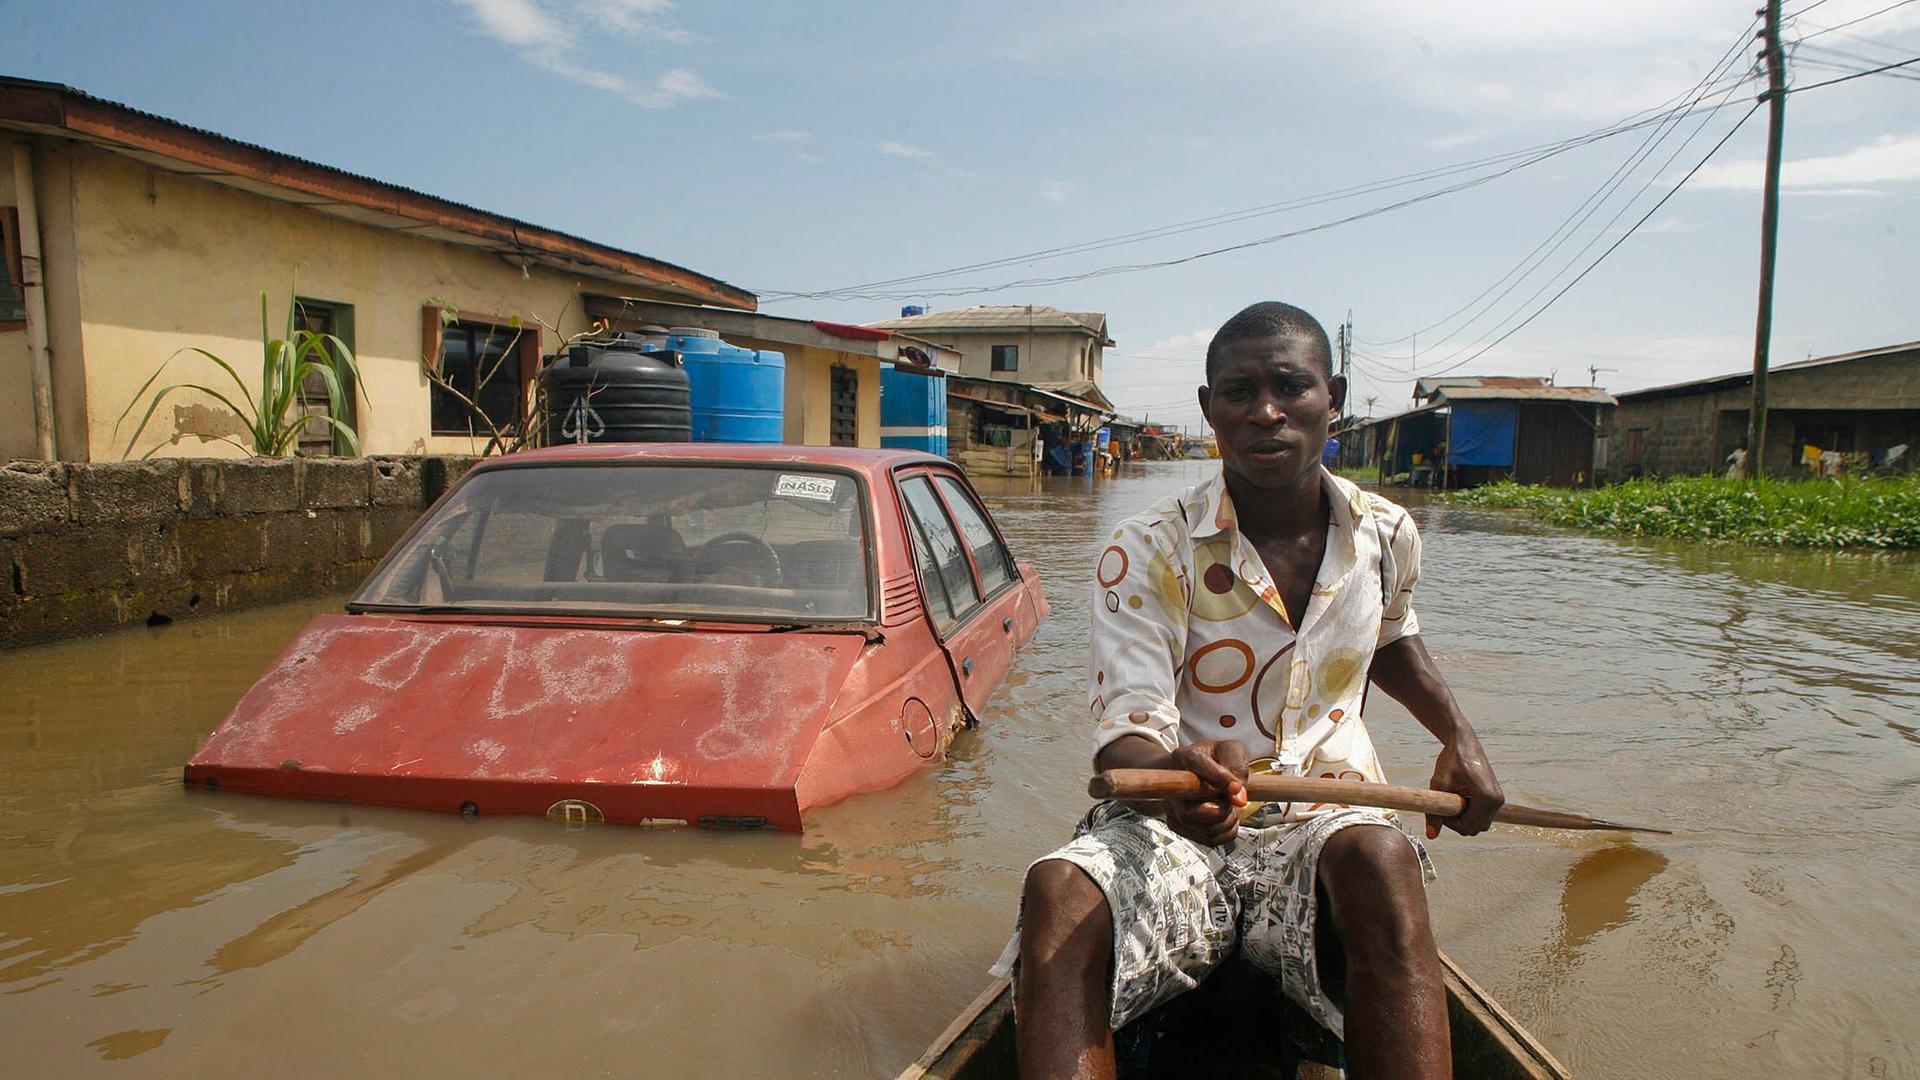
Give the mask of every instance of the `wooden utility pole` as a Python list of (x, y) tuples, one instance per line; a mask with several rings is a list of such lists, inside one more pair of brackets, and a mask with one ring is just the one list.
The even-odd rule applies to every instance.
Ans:
[(1769, 126), (1763, 195), (1759, 295), (1756, 328), (1751, 406), (1746, 449), (1746, 474), (1749, 479), (1761, 477), (1766, 443), (1767, 388), (1778, 221), (1779, 174), (1781, 165), (1785, 98), (1785, 62), (1780, 40), (1781, 0), (1764, 0), (1762, 37), (1769, 87), (1762, 97), (1769, 105)]

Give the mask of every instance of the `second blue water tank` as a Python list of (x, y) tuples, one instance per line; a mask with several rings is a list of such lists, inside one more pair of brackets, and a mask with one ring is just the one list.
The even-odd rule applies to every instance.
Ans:
[(676, 328), (667, 339), (666, 348), (681, 354), (689, 382), (691, 405), (692, 436), (695, 441), (780, 444), (784, 434), (785, 357), (781, 352), (747, 349), (729, 345), (708, 331), (690, 331)]

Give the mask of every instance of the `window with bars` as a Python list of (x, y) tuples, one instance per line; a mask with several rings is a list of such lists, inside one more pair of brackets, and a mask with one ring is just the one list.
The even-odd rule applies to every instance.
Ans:
[[(353, 347), (353, 308), (347, 304), (304, 298), (295, 298), (295, 329), (338, 337), (350, 351)], [(318, 419), (309, 419), (303, 427), (299, 439), (299, 452), (305, 456), (320, 456), (348, 452), (343, 439), (331, 426)], [(324, 378), (315, 371), (302, 382), (300, 408), (309, 418), (329, 415), (330, 392)], [(353, 375), (330, 346), (334, 373), (346, 399), (343, 403), (342, 417), (350, 427), (356, 422)]]
[(0, 207), (0, 329), (23, 329), (26, 316), (20, 259), (17, 211), (11, 207)]
[(852, 368), (837, 366), (830, 368), (830, 446), (858, 446), (858, 373)]

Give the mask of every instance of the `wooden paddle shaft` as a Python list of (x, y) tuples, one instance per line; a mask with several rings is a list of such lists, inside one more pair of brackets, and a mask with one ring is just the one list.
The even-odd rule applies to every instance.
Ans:
[[(1262, 774), (1247, 778), (1249, 800), (1259, 802), (1337, 803), (1400, 810), (1451, 818), (1463, 812), (1465, 799), (1450, 792), (1354, 781)], [(1096, 774), (1088, 784), (1089, 794), (1098, 799), (1151, 800), (1191, 798), (1206, 795), (1211, 791), (1195, 774), (1181, 770), (1136, 769), (1113, 769)], [(1562, 829), (1608, 829), (1629, 827), (1576, 815), (1507, 804), (1495, 815), (1496, 822)]]

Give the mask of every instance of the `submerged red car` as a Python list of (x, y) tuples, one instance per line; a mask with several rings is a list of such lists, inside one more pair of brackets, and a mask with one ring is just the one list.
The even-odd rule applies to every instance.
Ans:
[(942, 759), (953, 732), (977, 716), (1049, 610), (1033, 568), (1017, 562), (964, 476), (943, 458), (907, 451), (710, 444), (605, 444), (525, 452), (477, 465), (401, 540), (340, 614), (316, 616), (185, 765), (189, 786), (482, 814), (544, 814), (563, 821), (799, 829), (805, 809), (892, 785)]

